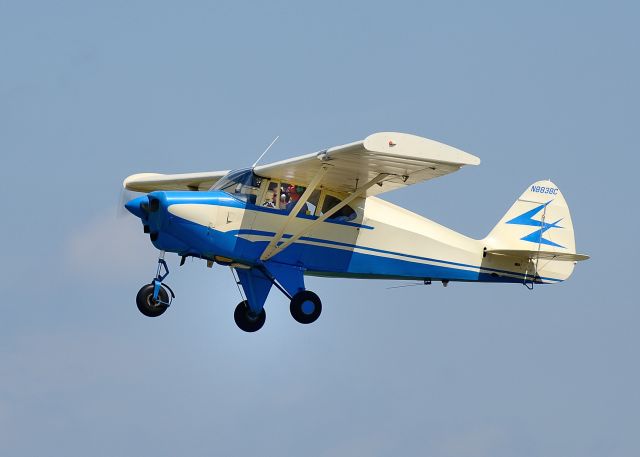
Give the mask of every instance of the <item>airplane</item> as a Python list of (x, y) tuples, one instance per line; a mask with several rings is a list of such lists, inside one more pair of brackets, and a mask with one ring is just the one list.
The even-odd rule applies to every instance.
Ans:
[(161, 316), (171, 304), (176, 295), (164, 281), (170, 271), (164, 258), (166, 252), (176, 253), (181, 259), (180, 266), (189, 257), (205, 259), (209, 268), (215, 264), (230, 267), (244, 299), (235, 307), (234, 319), (238, 327), (245, 332), (254, 332), (263, 327), (266, 318), (265, 301), (273, 286), (290, 301), (290, 313), (298, 323), (309, 324), (317, 320), (323, 310), (320, 297), (305, 287), (304, 277), (416, 280), (423, 284), (457, 282), (521, 283), (531, 289), (536, 284), (553, 284), (569, 279), (576, 263), (590, 257), (576, 252), (572, 221), (566, 201), (557, 186), (549, 180), (535, 182), (527, 188), (485, 238), (473, 239), (380, 198), (380, 194), (449, 174), (465, 166), (480, 165), (478, 157), (439, 142), (406, 133), (379, 132), (362, 140), (273, 163), (234, 170), (179, 174), (140, 173), (129, 176), (123, 182), (124, 189), (146, 194), (126, 202), (126, 209), (139, 218), (152, 243), (160, 251), (155, 278), (139, 290), (136, 299), (138, 310), (147, 317)]

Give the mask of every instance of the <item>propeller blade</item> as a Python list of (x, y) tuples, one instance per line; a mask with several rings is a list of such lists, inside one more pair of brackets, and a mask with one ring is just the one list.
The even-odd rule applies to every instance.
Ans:
[(122, 218), (131, 213), (126, 210), (125, 205), (126, 203), (140, 195), (140, 193), (128, 190), (123, 187), (120, 192), (117, 205), (116, 212), (116, 218)]

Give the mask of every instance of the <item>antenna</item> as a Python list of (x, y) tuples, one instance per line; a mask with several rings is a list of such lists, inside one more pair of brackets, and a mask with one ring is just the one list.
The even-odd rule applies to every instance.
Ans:
[(274, 138), (274, 139), (270, 144), (259, 157), (254, 163), (252, 166), (252, 168), (256, 168), (255, 167), (258, 163), (268, 151), (279, 138), (279, 135)]

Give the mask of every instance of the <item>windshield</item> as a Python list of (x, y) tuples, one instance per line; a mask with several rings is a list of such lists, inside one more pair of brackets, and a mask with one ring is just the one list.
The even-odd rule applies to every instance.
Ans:
[(249, 203), (255, 204), (257, 196), (259, 192), (262, 178), (254, 174), (251, 168), (231, 171), (212, 186), (210, 190), (219, 190), (227, 192), (237, 198)]

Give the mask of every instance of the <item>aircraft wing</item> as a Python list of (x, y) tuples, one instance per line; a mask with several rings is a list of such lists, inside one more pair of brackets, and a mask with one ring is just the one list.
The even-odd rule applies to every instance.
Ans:
[(157, 190), (177, 190), (206, 191), (221, 178), (229, 172), (227, 171), (214, 171), (212, 172), (173, 174), (141, 173), (132, 175), (126, 178), (122, 185), (127, 189), (134, 191), (147, 193)]
[(370, 135), (363, 140), (282, 161), (255, 167), (254, 171), (257, 175), (305, 186), (309, 184), (324, 164), (328, 164), (330, 168), (320, 181), (319, 185), (326, 189), (349, 194), (381, 174), (387, 175), (378, 185), (374, 185), (365, 192), (367, 197), (448, 174), (458, 170), (465, 165), (478, 165), (481, 160), (477, 157), (447, 145), (435, 141), (409, 134), (392, 132), (381, 132)]

